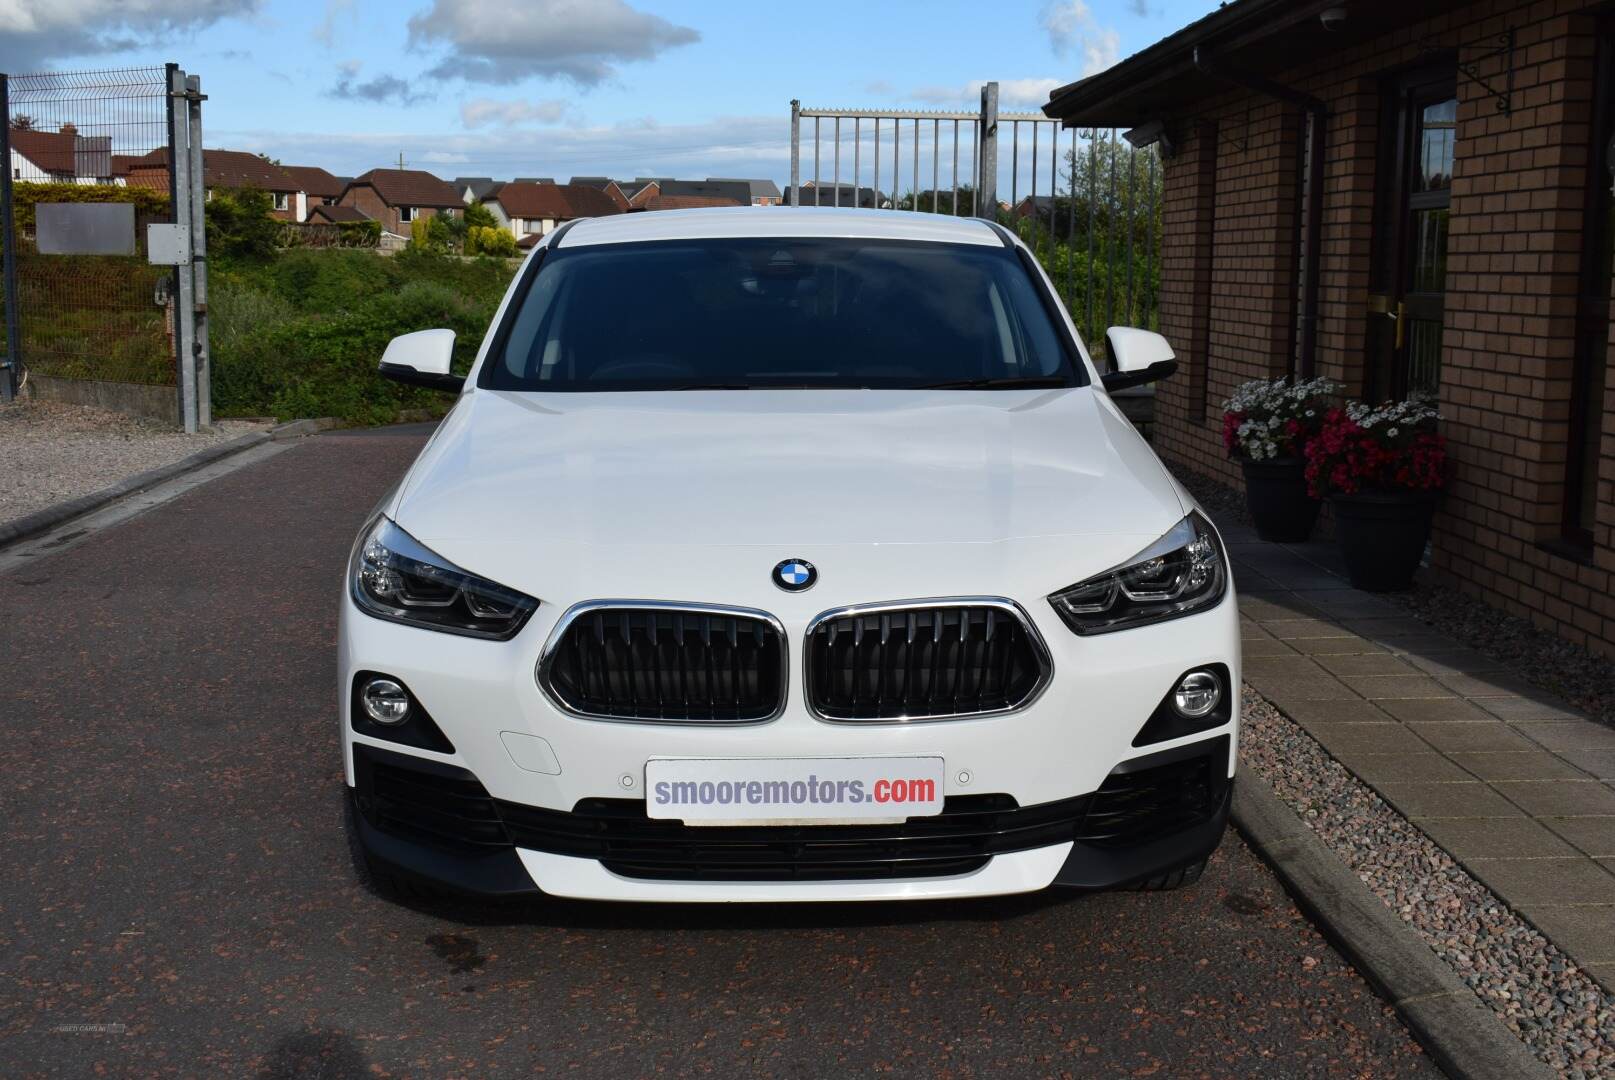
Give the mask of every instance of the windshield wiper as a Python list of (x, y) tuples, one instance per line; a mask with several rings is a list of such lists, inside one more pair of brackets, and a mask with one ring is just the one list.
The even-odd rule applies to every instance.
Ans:
[(1065, 377), (1052, 377), (988, 377), (951, 381), (923, 385), (920, 389), (1001, 389), (1024, 388), (1055, 388), (1070, 385)]

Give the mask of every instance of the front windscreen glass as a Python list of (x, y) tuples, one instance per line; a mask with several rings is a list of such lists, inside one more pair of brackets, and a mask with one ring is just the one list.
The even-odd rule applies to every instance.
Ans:
[(1087, 381), (1053, 321), (1049, 302), (1016, 253), (1006, 248), (887, 240), (763, 238), (671, 241), (564, 248), (548, 255), (520, 299), (506, 334), (489, 357), (478, 382), (482, 388), (524, 391), (593, 391), (806, 388), (1022, 388), (1084, 385)]

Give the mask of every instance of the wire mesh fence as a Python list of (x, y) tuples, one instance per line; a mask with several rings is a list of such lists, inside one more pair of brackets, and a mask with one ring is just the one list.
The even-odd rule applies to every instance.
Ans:
[(894, 209), (991, 218), (1016, 231), (1036, 254), (1092, 352), (1104, 354), (1104, 329), (1115, 324), (1159, 329), (1161, 167), (1153, 147), (1135, 148), (1115, 129), (1068, 129), (1037, 113), (940, 112), (796, 107), (793, 126), (793, 159), (798, 165), (785, 201), (803, 205)]
[[(5, 76), (6, 140), (9, 144), (16, 290), (17, 350), (29, 375), (174, 386), (176, 370), (170, 302), (173, 268), (148, 264), (145, 255), (146, 224), (171, 221), (171, 133), (167, 68), (155, 67), (91, 72), (56, 72)], [(126, 202), (134, 205), (136, 247), (133, 254), (49, 254), (39, 250), (37, 208), (43, 204)]]

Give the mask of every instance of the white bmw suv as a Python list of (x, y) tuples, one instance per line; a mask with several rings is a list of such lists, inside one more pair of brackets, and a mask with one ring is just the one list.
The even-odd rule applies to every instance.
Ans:
[(390, 892), (426, 886), (492, 896), (523, 894), (643, 901), (877, 900), (980, 896), (1063, 886), (1168, 888), (1195, 880), (1225, 830), (1234, 773), (1240, 654), (1236, 600), (1219, 535), (1106, 393), (1171, 373), (1173, 353), (1159, 335), (1117, 327), (1108, 336), (1116, 372), (1099, 373), (1033, 256), (1008, 231), (977, 219), (819, 208), (664, 212), (578, 221), (552, 232), (515, 277), (467, 377), (450, 375), (452, 331), (426, 331), (395, 339), (380, 365), (384, 375), (458, 393), (456, 405), (355, 542), (343, 592), (339, 640), (340, 715), (353, 833), (373, 880)]

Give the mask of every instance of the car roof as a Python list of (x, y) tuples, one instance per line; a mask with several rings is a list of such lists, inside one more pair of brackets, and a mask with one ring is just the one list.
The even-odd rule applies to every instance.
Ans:
[(994, 246), (1005, 244), (1002, 235), (980, 219), (901, 211), (845, 208), (805, 207), (753, 207), (748, 206), (648, 212), (581, 219), (558, 240), (561, 248), (666, 240), (753, 238), (771, 237), (889, 239)]

